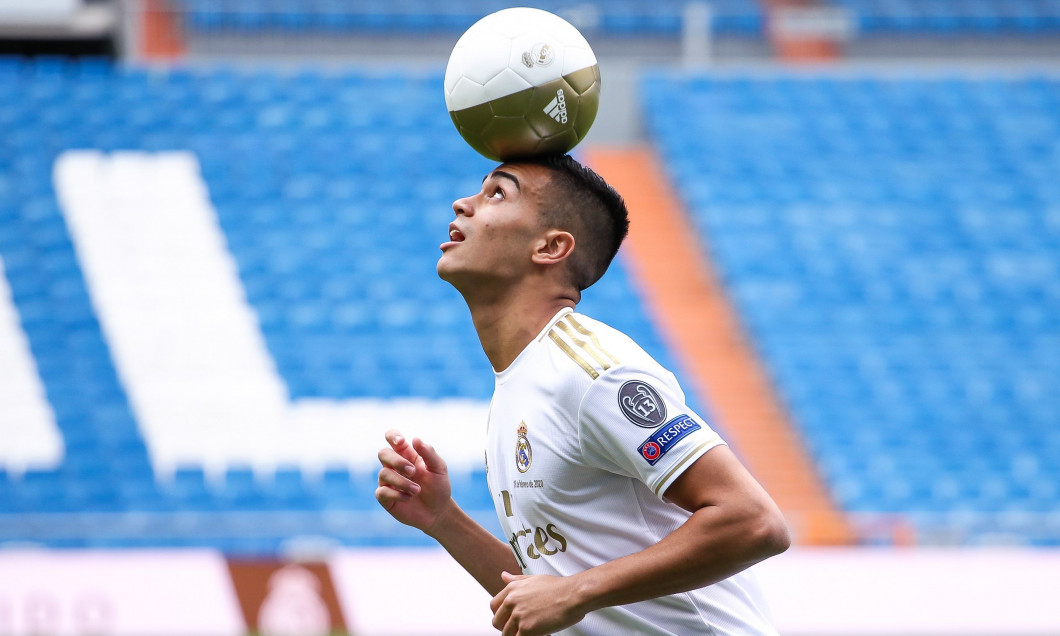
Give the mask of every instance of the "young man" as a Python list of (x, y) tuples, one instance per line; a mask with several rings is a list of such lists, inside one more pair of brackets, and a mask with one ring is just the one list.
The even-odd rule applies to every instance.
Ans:
[(777, 506), (706, 423), (688, 408), (676, 379), (622, 333), (573, 311), (582, 291), (604, 274), (627, 232), (628, 220), (622, 198), (596, 174), (565, 155), (503, 164), (485, 177), (480, 193), (454, 202), (455, 217), (437, 267), (439, 275), (462, 293), (486, 354), (497, 374), (487, 427), (487, 480), (508, 544), (475, 523), (453, 502), (443, 459), (425, 441), (404, 439), (397, 430), (387, 432), (376, 498), (396, 519), (432, 536), (492, 595), (493, 625), (505, 635), (568, 634), (775, 635), (761, 594), (746, 567), (785, 550), (791, 539)]

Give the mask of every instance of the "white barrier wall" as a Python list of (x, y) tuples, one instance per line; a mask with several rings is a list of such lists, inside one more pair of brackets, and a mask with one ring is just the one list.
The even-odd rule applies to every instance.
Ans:
[(217, 552), (202, 550), (166, 551), (0, 551), (0, 635), (82, 636), (107, 634), (115, 636), (171, 636), (175, 634), (222, 636), (242, 636), (245, 631), (224, 558)]
[(758, 569), (780, 631), (787, 636), (989, 636), (1060, 635), (1060, 550), (943, 548), (937, 549), (817, 549), (801, 548), (762, 563)]
[[(294, 627), (305, 636), (327, 636), (330, 625), (343, 625), (358, 636), (471, 636), (497, 633), (490, 626), (489, 596), (441, 550), (339, 550), (324, 564), (302, 565), (227, 563), (221, 555), (208, 551), (0, 551), (0, 635), (85, 636), (104, 633), (114, 636), (186, 635), (217, 636), (242, 635), (251, 627), (266, 635)], [(787, 636), (1052, 636), (1060, 634), (1060, 549), (794, 549), (757, 567), (781, 633)]]

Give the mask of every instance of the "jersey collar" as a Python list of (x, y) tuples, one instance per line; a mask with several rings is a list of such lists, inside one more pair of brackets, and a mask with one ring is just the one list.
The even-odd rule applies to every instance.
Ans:
[(500, 384), (504, 383), (514, 372), (530, 354), (529, 353), (535, 344), (541, 342), (556, 323), (566, 315), (573, 313), (573, 309), (569, 307), (564, 307), (546, 324), (535, 338), (523, 349), (512, 363), (505, 369), (499, 372), (495, 371), (496, 382)]

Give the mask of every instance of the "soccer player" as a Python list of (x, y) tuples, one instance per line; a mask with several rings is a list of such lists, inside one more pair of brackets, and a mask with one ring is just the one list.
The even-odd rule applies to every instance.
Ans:
[(486, 430), (487, 480), (507, 544), (476, 523), (453, 501), (443, 458), (426, 442), (387, 432), (375, 498), (392, 516), (435, 539), (492, 595), (493, 625), (505, 635), (570, 634), (688, 634), (747, 635), (775, 634), (761, 593), (747, 567), (788, 548), (789, 532), (775, 503), (704, 420), (690, 409), (675, 378), (625, 335), (574, 310), (582, 291), (603, 275), (628, 231), (627, 211), (621, 197), (594, 172), (565, 155), (502, 164), (485, 177), (480, 192), (454, 202), (455, 218), (437, 266), (438, 274), (462, 294), (497, 380)]

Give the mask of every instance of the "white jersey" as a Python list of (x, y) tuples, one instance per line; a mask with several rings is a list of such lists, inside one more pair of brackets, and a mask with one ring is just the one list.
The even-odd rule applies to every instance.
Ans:
[[(627, 336), (599, 322), (566, 309), (559, 313), (505, 371), (496, 374), (496, 386), (488, 418), (487, 477), (500, 522), (524, 573), (568, 576), (644, 549), (660, 541), (686, 521), (691, 514), (662, 498), (667, 488), (699, 457), (724, 441), (688, 407), (676, 379)], [(745, 571), (707, 587), (637, 603), (600, 609), (561, 634), (578, 635), (656, 634), (776, 635), (764, 600), (751, 572)]]

